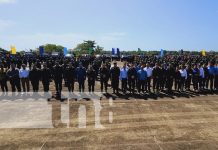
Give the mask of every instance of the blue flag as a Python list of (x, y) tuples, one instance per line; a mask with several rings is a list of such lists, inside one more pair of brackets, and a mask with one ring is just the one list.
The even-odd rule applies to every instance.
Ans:
[(112, 48), (112, 55), (115, 55), (115, 48)]
[(112, 48), (112, 55), (118, 55), (119, 57), (120, 53), (120, 49), (118, 48)]
[(65, 57), (68, 53), (68, 50), (65, 46), (64, 48), (64, 55)]
[(120, 56), (120, 50), (121, 49), (117, 48), (117, 55)]
[(161, 58), (164, 57), (164, 50), (162, 49), (161, 48), (160, 55)]
[(39, 49), (40, 56), (43, 56), (44, 54), (44, 47), (42, 46), (40, 46)]

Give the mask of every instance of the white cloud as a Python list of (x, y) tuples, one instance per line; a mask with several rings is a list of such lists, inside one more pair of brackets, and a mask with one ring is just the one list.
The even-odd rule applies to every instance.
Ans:
[(0, 5), (3, 4), (13, 4), (17, 2), (17, 0), (0, 0)]

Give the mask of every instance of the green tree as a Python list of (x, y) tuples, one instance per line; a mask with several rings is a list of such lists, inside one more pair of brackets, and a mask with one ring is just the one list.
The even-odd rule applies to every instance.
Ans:
[(47, 44), (42, 47), (44, 47), (44, 51), (45, 53), (49, 53), (56, 52), (63, 53), (63, 51), (64, 47), (60, 45), (51, 44)]
[(6, 51), (6, 50), (0, 47), (0, 51)]
[(104, 48), (99, 46), (98, 44), (95, 49), (95, 54), (102, 54), (104, 50)]
[(87, 40), (89, 41), (84, 41), (84, 42), (80, 44), (79, 43), (75, 49), (74, 47), (74, 51), (80, 54), (89, 54), (90, 48), (94, 49), (96, 44), (95, 41)]

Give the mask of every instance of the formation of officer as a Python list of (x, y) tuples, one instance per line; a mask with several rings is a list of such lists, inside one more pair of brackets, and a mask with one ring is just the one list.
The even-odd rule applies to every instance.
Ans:
[[(100, 92), (108, 92), (109, 87), (111, 87), (114, 94), (118, 94), (121, 92), (125, 94), (129, 93), (132, 94), (145, 94), (165, 92), (172, 94), (176, 92), (192, 91), (199, 92), (206, 90), (214, 91), (218, 89), (218, 65), (216, 57), (177, 57), (165, 57), (161, 59), (153, 57), (146, 57), (138, 62), (123, 62), (119, 67), (117, 62), (113, 62), (111, 66), (109, 62), (105, 60), (100, 63), (95, 60), (91, 61), (66, 59), (56, 59), (55, 61), (48, 59), (26, 61), (22, 61), (18, 58), (10, 63), (6, 62), (0, 66), (0, 83), (2, 92), (8, 92), (8, 87), (7, 82), (9, 81), (11, 86), (12, 92), (27, 92), (31, 91), (36, 92), (41, 92), (39, 87), (41, 81), (44, 92), (49, 92), (51, 83), (54, 81), (57, 97), (61, 97), (62, 88), (64, 82), (69, 92), (75, 92), (75, 83), (78, 83), (79, 92), (96, 92), (96, 82), (100, 82)], [(88, 86), (86, 88), (85, 86), (86, 81)]]

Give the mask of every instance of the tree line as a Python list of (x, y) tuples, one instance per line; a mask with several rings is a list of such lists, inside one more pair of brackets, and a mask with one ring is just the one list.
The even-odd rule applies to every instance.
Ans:
[[(111, 50), (106, 50), (95, 42), (96, 41), (88, 40), (86, 41), (84, 41), (76, 46), (76, 47), (72, 49), (68, 49), (68, 53), (73, 54), (74, 54), (77, 56), (79, 56), (85, 54), (95, 55), (100, 54), (106, 54), (111, 55)], [(160, 54), (160, 50), (141, 50), (139, 47), (138, 50), (122, 51), (121, 50), (121, 55), (158, 55)], [(44, 52), (50, 54), (54, 52), (58, 52), (62, 54), (63, 54), (63, 52), (64, 46), (53, 44), (47, 44), (43, 45), (40, 45), (44, 47)], [(187, 51), (183, 50), (173, 51), (166, 51), (166, 49), (164, 53), (167, 55), (179, 55), (183, 54), (188, 55), (198, 55), (201, 53), (198, 51)], [(38, 48), (34, 50), (32, 49), (29, 51), (37, 54), (39, 54), (39, 48)], [(209, 54), (213, 55), (217, 55), (218, 53), (217, 51), (209, 51)], [(23, 50), (18, 52), (21, 54), (23, 54), (26, 52)], [(0, 48), (0, 52), (7, 51), (4, 49)]]

